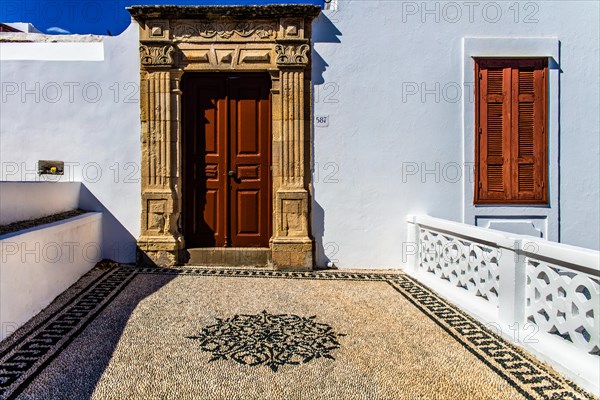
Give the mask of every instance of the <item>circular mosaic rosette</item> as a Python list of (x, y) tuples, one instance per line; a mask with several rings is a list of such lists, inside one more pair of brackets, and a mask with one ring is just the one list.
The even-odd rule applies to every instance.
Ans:
[(334, 359), (330, 352), (340, 347), (338, 338), (346, 335), (335, 332), (332, 327), (326, 324), (315, 322), (316, 316), (307, 317), (285, 314), (275, 315), (265, 311), (255, 315), (236, 315), (231, 318), (223, 319), (217, 318), (215, 324), (205, 327), (199, 335), (188, 338), (198, 340), (201, 350), (212, 353), (211, 361), (231, 359), (241, 364), (250, 366), (265, 365), (276, 371), (283, 365), (299, 365), (318, 358)]

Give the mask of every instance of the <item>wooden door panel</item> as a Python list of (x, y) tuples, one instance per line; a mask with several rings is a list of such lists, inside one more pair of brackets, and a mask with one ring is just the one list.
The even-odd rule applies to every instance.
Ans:
[(235, 213), (238, 219), (236, 225), (237, 231), (233, 234), (238, 235), (254, 236), (258, 241), (260, 234), (260, 218), (261, 208), (260, 210), (261, 196), (259, 190), (237, 190), (237, 202), (238, 211)]
[[(218, 115), (218, 110), (217, 108), (219, 99), (214, 97), (219, 95), (217, 87), (206, 86), (202, 85), (196, 89), (198, 90), (202, 90), (205, 95), (213, 98), (210, 98), (205, 102), (206, 108), (201, 110), (197, 108), (197, 112), (204, 111), (204, 147), (203, 151), (205, 155), (218, 155), (219, 151), (218, 144), (219, 146)], [(201, 151), (201, 148), (196, 150)]]
[(230, 80), (229, 90), (231, 146), (230, 145), (231, 170), (235, 172), (235, 179), (232, 179), (231, 230), (231, 244), (235, 247), (268, 247), (270, 236), (270, 125), (270, 81), (268, 76), (258, 75), (252, 75)]
[[(228, 76), (224, 74), (189, 74), (184, 77), (182, 85), (183, 91), (182, 123), (183, 129), (183, 230), (187, 247), (268, 247), (271, 234), (271, 189), (270, 152), (271, 130), (270, 80), (267, 74), (241, 74)], [(233, 177), (228, 176), (230, 171), (234, 173)]]
[(237, 136), (237, 157), (244, 155), (250, 156), (255, 155), (260, 156), (260, 152), (259, 147), (260, 141), (257, 119), (259, 113), (257, 101), (253, 97), (261, 93), (251, 93), (247, 90), (242, 90), (240, 94), (240, 98), (236, 100), (237, 104), (237, 118), (236, 125), (238, 128), (235, 132)]
[(221, 237), (223, 232), (220, 232), (221, 225), (218, 217), (220, 213), (219, 206), (219, 194), (218, 190), (208, 189), (207, 188), (205, 196), (205, 208), (202, 217), (204, 220), (207, 228), (207, 233), (209, 232), (217, 237)]
[(224, 203), (227, 184), (225, 175), (225, 144), (223, 139), (227, 131), (227, 109), (225, 80), (191, 75), (183, 80), (183, 128), (184, 132), (183, 149), (184, 158), (183, 163), (183, 192), (184, 202), (182, 215), (184, 236), (188, 247), (225, 246), (225, 232)]
[(236, 175), (237, 179), (241, 181), (241, 183), (252, 181), (259, 181), (261, 177), (260, 165), (241, 165), (237, 164)]

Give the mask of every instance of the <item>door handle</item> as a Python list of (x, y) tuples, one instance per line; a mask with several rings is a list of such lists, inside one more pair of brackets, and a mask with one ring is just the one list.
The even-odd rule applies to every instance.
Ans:
[(228, 176), (233, 178), (234, 176), (235, 178), (235, 172), (233, 171), (228, 171)]

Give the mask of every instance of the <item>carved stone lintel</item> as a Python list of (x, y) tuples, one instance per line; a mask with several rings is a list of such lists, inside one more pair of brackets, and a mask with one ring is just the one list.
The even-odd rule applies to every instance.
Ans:
[(175, 39), (185, 39), (192, 38), (193, 40), (220, 39), (225, 40), (239, 38), (251, 38), (261, 40), (275, 39), (276, 33), (276, 27), (274, 23), (260, 22), (238, 21), (240, 22), (189, 22), (176, 24), (173, 35)]
[(172, 44), (164, 45), (157, 45), (159, 46), (140, 44), (140, 57), (142, 66), (159, 67), (170, 67), (174, 65), (175, 61), (173, 56), (175, 52), (175, 48)]
[(302, 44), (298, 45), (294, 44), (276, 44), (275, 49), (277, 56), (276, 63), (280, 66), (306, 66), (308, 63), (308, 53), (311, 47), (307, 44)]

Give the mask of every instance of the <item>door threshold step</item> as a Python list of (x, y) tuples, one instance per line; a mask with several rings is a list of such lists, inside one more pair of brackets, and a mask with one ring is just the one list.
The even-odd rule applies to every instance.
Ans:
[(184, 265), (191, 266), (195, 266), (254, 267), (260, 267), (264, 268), (269, 266), (271, 251), (269, 248), (191, 248), (186, 250), (189, 255), (188, 261)]

